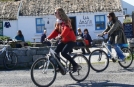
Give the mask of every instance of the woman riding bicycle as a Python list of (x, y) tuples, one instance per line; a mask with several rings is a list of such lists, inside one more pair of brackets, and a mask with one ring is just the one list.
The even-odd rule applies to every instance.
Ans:
[[(110, 12), (112, 13), (109, 13), (107, 17), (108, 17), (109, 21), (107, 25), (107, 28), (103, 31), (101, 35), (108, 34), (108, 42), (106, 42), (113, 45), (115, 50), (117, 54), (120, 58), (121, 60), (119, 61), (124, 61), (125, 57), (125, 56), (119, 46), (119, 45), (124, 44), (128, 43), (127, 42), (127, 40), (123, 31), (123, 28), (121, 23), (116, 17), (114, 13), (115, 12)], [(111, 47), (109, 44), (108, 48), (111, 52)], [(111, 57), (109, 53), (108, 55), (110, 57)]]
[(78, 64), (72, 59), (70, 55), (68, 55), (68, 52), (72, 50), (72, 49), (76, 44), (76, 37), (72, 28), (71, 21), (65, 13), (63, 9), (61, 8), (57, 8), (55, 11), (55, 15), (57, 19), (56, 22), (57, 20), (56, 25), (54, 30), (47, 38), (47, 39), (51, 39), (57, 37), (55, 38), (60, 39), (61, 37), (61, 41), (57, 46), (55, 50), (55, 51), (59, 56), (59, 52), (61, 52), (61, 55), (65, 58), (70, 61), (70, 62), (73, 66), (73, 72), (76, 72), (78, 67)]

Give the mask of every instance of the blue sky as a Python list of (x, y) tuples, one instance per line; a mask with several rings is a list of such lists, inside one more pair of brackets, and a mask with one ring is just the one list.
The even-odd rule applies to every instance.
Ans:
[(134, 5), (134, 0), (122, 0), (132, 5)]

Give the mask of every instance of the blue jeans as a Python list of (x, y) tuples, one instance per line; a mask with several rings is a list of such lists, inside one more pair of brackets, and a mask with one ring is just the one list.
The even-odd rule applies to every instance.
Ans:
[[(122, 59), (124, 59), (125, 55), (124, 57), (123, 53), (118, 44), (115, 44), (113, 45), (116, 52), (119, 58), (120, 57)], [(110, 51), (111, 51), (111, 45), (109, 45), (107, 46)], [(111, 57), (110, 53), (108, 51), (108, 56)], [(111, 44), (109, 40), (107, 43), (110, 44)]]
[[(111, 45), (109, 45), (107, 46), (110, 52), (111, 52)], [(109, 52), (108, 51), (108, 55), (111, 59), (111, 56)], [(109, 40), (107, 43), (110, 44), (111, 44)]]

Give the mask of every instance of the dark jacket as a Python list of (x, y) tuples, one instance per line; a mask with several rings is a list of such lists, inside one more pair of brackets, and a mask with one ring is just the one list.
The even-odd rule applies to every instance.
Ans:
[(84, 39), (88, 40), (91, 45), (92, 40), (91, 36), (89, 34), (85, 34), (83, 35)]
[(14, 37), (16, 38), (14, 39), (18, 40), (25, 41), (24, 36), (20, 36), (18, 35)]
[(75, 35), (80, 36), (83, 38), (85, 38), (83, 36), (83, 32), (82, 34), (78, 34), (78, 33)]
[(123, 27), (120, 21), (118, 20), (117, 19), (115, 23), (110, 22), (112, 23), (109, 22), (107, 25), (107, 27), (103, 32), (103, 33), (106, 32), (108, 32), (109, 38), (109, 42), (110, 40), (111, 44), (126, 44), (127, 42), (127, 40), (123, 30)]
[(46, 34), (42, 34), (41, 39), (41, 43), (43, 43), (45, 38), (46, 38)]

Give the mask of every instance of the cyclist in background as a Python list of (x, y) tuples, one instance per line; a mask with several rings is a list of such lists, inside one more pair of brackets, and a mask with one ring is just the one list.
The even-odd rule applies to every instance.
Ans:
[[(108, 17), (109, 21), (107, 25), (107, 28), (101, 33), (103, 34), (98, 35), (98, 36), (106, 34), (108, 34), (108, 42), (106, 42), (114, 46), (114, 48), (117, 54), (120, 58), (120, 61), (124, 61), (125, 57), (125, 56), (119, 46), (120, 45), (128, 43), (127, 42), (126, 36), (125, 36), (121, 22), (117, 19), (114, 13), (115, 12), (110, 12), (107, 17)], [(111, 47), (109, 44), (108, 48), (111, 52)], [(111, 57), (109, 53), (108, 52), (108, 56)]]

